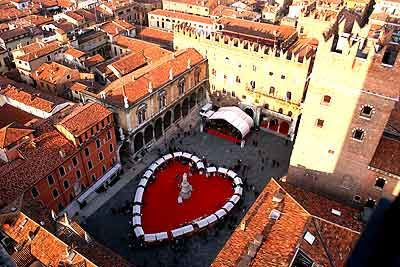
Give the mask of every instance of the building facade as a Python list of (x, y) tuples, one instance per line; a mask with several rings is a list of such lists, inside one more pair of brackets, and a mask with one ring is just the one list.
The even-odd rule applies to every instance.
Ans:
[[(209, 63), (210, 92), (216, 105), (235, 105), (239, 106), (252, 117), (256, 125), (266, 130), (280, 135), (293, 141), (297, 122), (301, 113), (301, 104), (304, 98), (307, 85), (313, 62), (313, 57), (315, 50), (315, 43), (307, 39), (299, 39), (294, 28), (286, 26), (285, 27), (225, 18), (225, 24), (221, 24), (219, 32), (208, 34), (200, 33), (190, 28), (184, 27), (177, 27), (174, 33), (174, 49), (181, 49), (187, 47), (194, 47), (207, 58)], [(281, 49), (274, 48), (268, 40), (259, 38), (257, 42), (256, 32), (253, 39), (240, 40), (241, 35), (239, 31), (231, 36), (222, 29), (226, 29), (232, 34), (234, 23), (245, 24), (249, 27), (265, 27), (264, 32), (269, 31), (272, 35), (273, 31), (282, 38), (280, 45)], [(264, 35), (268, 38), (268, 33)]]

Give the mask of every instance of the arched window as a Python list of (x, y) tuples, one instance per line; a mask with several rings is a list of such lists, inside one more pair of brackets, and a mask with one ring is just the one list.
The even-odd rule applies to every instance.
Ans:
[(281, 108), (280, 107), (278, 111), (281, 115), (283, 113), (283, 109)]
[(269, 94), (274, 95), (275, 93), (275, 87), (271, 86), (269, 90)]
[(290, 117), (292, 116), (292, 112), (290, 110), (288, 113), (289, 118)]
[(251, 88), (254, 89), (255, 89), (255, 81), (250, 81)]
[(236, 76), (236, 83), (240, 83), (241, 81), (239, 76)]
[(287, 101), (291, 101), (291, 97), (292, 95), (290, 91), (289, 90), (286, 94), (286, 99)]

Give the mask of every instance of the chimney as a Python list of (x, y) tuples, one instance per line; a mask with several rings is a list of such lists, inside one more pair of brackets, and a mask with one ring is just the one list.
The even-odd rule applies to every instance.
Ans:
[(191, 62), (189, 58), (188, 60), (187, 64), (188, 62), (187, 69), (189, 69), (191, 68)]
[(59, 154), (63, 159), (66, 155), (64, 150), (60, 150), (59, 153)]
[(51, 216), (53, 220), (56, 220), (57, 218), (56, 214), (53, 209), (52, 211), (51, 209)]
[(151, 93), (153, 92), (152, 82), (150, 81), (149, 80), (148, 87), (148, 92)]
[(173, 78), (173, 72), (172, 68), (170, 68), (169, 73), (169, 80), (173, 80), (174, 76)]
[(91, 238), (90, 237), (85, 230), (84, 234), (84, 238), (87, 243), (90, 243), (91, 242)]
[(127, 110), (129, 107), (128, 99), (126, 95), (124, 95), (124, 106)]
[(64, 218), (65, 224), (69, 226), (70, 225), (68, 217), (66, 211), (64, 214)]

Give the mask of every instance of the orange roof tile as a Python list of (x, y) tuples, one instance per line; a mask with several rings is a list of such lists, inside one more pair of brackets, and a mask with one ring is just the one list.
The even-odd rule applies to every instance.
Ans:
[(61, 121), (58, 123), (75, 136), (78, 136), (95, 125), (97, 124), (108, 116), (112, 114), (108, 109), (99, 104), (93, 102), (88, 104), (81, 106), (75, 109), (72, 113), (67, 116)]
[(8, 125), (7, 126), (0, 129), (0, 148), (5, 148), (17, 142), (26, 136), (27, 136), (33, 132), (34, 130), (30, 128), (22, 126), (23, 125), (17, 125), (16, 123), (12, 123)]
[(32, 72), (32, 77), (36, 80), (45, 81), (52, 84), (57, 84), (68, 75), (71, 75), (71, 79), (72, 78), (74, 78), (72, 76), (79, 76), (79, 71), (76, 69), (72, 69), (68, 67), (55, 62), (50, 62), (52, 63), (43, 63), (33, 74)]
[(113, 36), (115, 36), (127, 30), (131, 30), (135, 28), (135, 26), (123, 20), (119, 19), (115, 19), (115, 20), (104, 23), (100, 28), (105, 32)]
[[(337, 264), (333, 266), (343, 267), (346, 259), (359, 236), (357, 232), (316, 216), (303, 207), (291, 193), (285, 190), (286, 186), (271, 179), (247, 213), (217, 256), (211, 266), (216, 267), (237, 266), (241, 260), (249, 262), (248, 266), (265, 266), (278, 267), (290, 266), (299, 247), (318, 264), (324, 266), (332, 260)], [(317, 238), (311, 246), (304, 240), (304, 234), (308, 231)], [(272, 210), (280, 211), (280, 217), (276, 220), (268, 218)], [(283, 197), (281, 202), (274, 202), (273, 199), (278, 193)], [(318, 237), (317, 230), (323, 234)], [(255, 255), (252, 258), (246, 255)], [(318, 205), (319, 201), (313, 204)], [(242, 230), (242, 225), (246, 227)]]
[(202, 23), (212, 25), (214, 20), (210, 19), (212, 18), (195, 15), (180, 12), (174, 11), (164, 10), (160, 9), (156, 9), (148, 13), (150, 15), (155, 15), (167, 17), (175, 19), (185, 20), (190, 21)]
[(375, 151), (375, 153), (371, 161), (370, 166), (380, 170), (388, 172), (392, 174), (399, 175), (400, 177), (400, 164), (396, 164), (400, 161), (400, 141), (398, 140), (391, 139), (387, 137), (383, 136), (380, 141)]
[(140, 40), (127, 37), (119, 35), (115, 39), (115, 44), (119, 45), (120, 46), (128, 48), (132, 52), (138, 54), (142, 54), (147, 58), (152, 61), (155, 61), (167, 55), (169, 55), (173, 53), (169, 51), (162, 48), (158, 45)]
[(31, 114), (8, 104), (4, 104), (4, 105), (0, 107), (0, 128), (2, 128), (11, 123), (16, 122), (19, 124), (24, 125), (28, 123), (32, 122), (39, 117), (37, 117)]
[(188, 62), (190, 59), (191, 67), (201, 62), (204, 58), (194, 49), (190, 48), (190, 49), (183, 50), (175, 53), (175, 57), (170, 55), (165, 57), (157, 63), (151, 64), (146, 67), (142, 68), (135, 72), (129, 74), (113, 82), (102, 91), (106, 93), (107, 99), (117, 105), (123, 105), (123, 88), (125, 88), (125, 93), (130, 103), (134, 103), (148, 94), (148, 90), (149, 82), (151, 82), (154, 89), (159, 88), (167, 82), (169, 81), (169, 72), (172, 67), (174, 78), (187, 70)]
[(90, 68), (91, 67), (100, 63), (104, 62), (105, 60), (100, 54), (96, 54), (96, 55), (90, 57), (85, 60), (85, 66)]
[(161, 45), (167, 46), (171, 46), (173, 42), (173, 33), (171, 32), (162, 31), (157, 29), (146, 27), (142, 27), (138, 33), (137, 34), (137, 38), (141, 39), (142, 40), (155, 43)]
[(127, 74), (147, 64), (147, 60), (145, 56), (142, 54), (131, 53), (131, 54), (125, 56), (115, 62), (111, 64), (110, 65), (118, 71), (122, 76)]
[(282, 38), (286, 40), (296, 33), (296, 29), (294, 27), (283, 25), (276, 25), (265, 23), (255, 22), (247, 20), (231, 18), (224, 18), (218, 19), (218, 23), (224, 25), (223, 31), (229, 31), (247, 35), (251, 35), (264, 38), (274, 38), (278, 37)]
[(81, 57), (86, 55), (86, 52), (84, 52), (80, 50), (79, 50), (71, 47), (67, 49), (64, 53), (65, 54), (73, 56), (73, 57), (78, 59), (81, 58)]
[(0, 90), (0, 94), (8, 98), (32, 107), (49, 113), (58, 105), (67, 102), (67, 101), (61, 98), (51, 95), (42, 92), (38, 90), (25, 88), (24, 89), (18, 88), (12, 85), (9, 85), (5, 88)]
[(57, 42), (59, 41), (54, 41), (47, 44), (43, 44), (45, 45), (41, 47), (40, 48), (29, 53), (19, 57), (17, 59), (24, 61), (29, 62), (36, 59), (43, 57), (56, 51), (61, 49), (61, 43)]

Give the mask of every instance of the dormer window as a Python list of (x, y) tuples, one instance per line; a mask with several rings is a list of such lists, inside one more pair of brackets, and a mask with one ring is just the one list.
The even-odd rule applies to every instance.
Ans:
[(328, 95), (324, 95), (322, 101), (323, 104), (329, 104), (331, 101), (331, 97)]
[(352, 137), (353, 139), (361, 141), (363, 140), (365, 134), (364, 130), (360, 129), (355, 129), (354, 131), (353, 129)]

